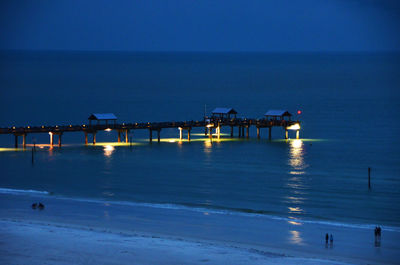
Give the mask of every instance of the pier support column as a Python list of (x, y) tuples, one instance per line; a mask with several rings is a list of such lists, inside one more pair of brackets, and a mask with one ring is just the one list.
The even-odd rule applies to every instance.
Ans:
[(54, 134), (51, 132), (49, 132), (50, 138), (50, 146), (53, 146)]
[(118, 138), (117, 142), (120, 143), (121, 141), (121, 132), (122, 131), (118, 130)]
[(269, 138), (267, 139), (271, 140), (272, 138), (272, 127), (268, 127), (269, 131), (269, 137), (268, 135)]
[(152, 143), (152, 129), (149, 129), (149, 142)]
[(191, 137), (191, 128), (189, 128), (188, 131), (188, 140), (190, 143)]
[(209, 129), (209, 139), (212, 139), (212, 128), (211, 127), (207, 129)]
[(241, 126), (238, 126), (238, 138), (241, 138), (241, 134), (242, 130), (241, 131)]
[(26, 146), (26, 134), (24, 134), (22, 135), (23, 139), (23, 147), (25, 150)]
[(285, 127), (285, 139), (288, 139), (288, 131)]
[(260, 139), (260, 129), (261, 128), (257, 127), (257, 138)]
[(127, 128), (125, 131), (125, 143), (128, 143), (129, 142), (128, 135), (129, 130)]
[(231, 127), (231, 138), (233, 138), (233, 132), (234, 134), (233, 130), (233, 126), (229, 126)]
[(205, 127), (205, 133), (204, 131), (205, 135), (206, 137), (208, 133), (208, 127)]
[(216, 130), (217, 130), (217, 138), (220, 139), (220, 130), (221, 128), (219, 124)]
[(246, 137), (248, 140), (249, 136), (249, 130), (250, 126), (246, 126)]
[(61, 147), (62, 145), (62, 133), (58, 134), (58, 147)]
[(15, 137), (15, 146), (14, 144), (15, 148), (18, 148), (18, 135), (14, 135)]
[(96, 143), (96, 132), (93, 132), (93, 145), (97, 144)]
[(299, 139), (299, 130), (296, 130), (296, 139)]
[(160, 143), (160, 135), (161, 129), (158, 129), (157, 132), (158, 139), (158, 143)]
[(179, 129), (179, 138), (181, 141), (183, 137), (182, 132), (183, 129), (181, 127), (177, 128)]
[(88, 134), (85, 130), (84, 135), (85, 133), (85, 145), (89, 144), (88, 143)]

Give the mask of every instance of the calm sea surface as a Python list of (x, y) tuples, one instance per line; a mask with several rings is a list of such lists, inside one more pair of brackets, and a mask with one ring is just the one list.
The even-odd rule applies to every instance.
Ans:
[[(114, 112), (121, 122), (202, 120), (205, 109), (208, 113), (215, 107), (234, 107), (241, 117), (261, 118), (268, 109), (286, 109), (295, 114), (299, 109), (303, 113), (294, 117), (302, 121), (301, 140), (283, 141), (284, 133), (281, 128), (273, 128), (273, 141), (267, 141), (267, 130), (261, 130), (262, 140), (256, 140), (255, 128), (251, 128), (249, 140), (223, 137), (223, 141), (210, 143), (200, 129), (194, 130), (194, 141), (178, 143), (178, 130), (168, 129), (161, 131), (162, 143), (147, 144), (148, 131), (135, 131), (132, 136), (133, 146), (114, 146), (117, 139), (116, 132), (98, 132), (98, 146), (84, 146), (84, 133), (67, 133), (63, 135), (64, 147), (50, 150), (48, 146), (39, 146), (32, 167), (30, 147), (25, 152), (12, 150), (14, 138), (9, 135), (0, 135), (0, 192), (5, 193), (15, 190), (34, 190), (51, 192), (52, 196), (115, 201), (172, 207), (205, 208), (211, 211), (225, 211), (246, 215), (260, 214), (277, 217), (350, 224), (382, 224), (400, 228), (400, 54), (286, 54), (132, 53), (91, 53), (1, 52), (0, 57), (0, 127), (39, 125), (84, 124), (91, 113)], [(27, 135), (28, 143), (49, 144), (49, 135)], [(372, 167), (372, 191), (368, 190), (368, 167)], [(229, 134), (229, 129), (224, 127), (223, 132)]]

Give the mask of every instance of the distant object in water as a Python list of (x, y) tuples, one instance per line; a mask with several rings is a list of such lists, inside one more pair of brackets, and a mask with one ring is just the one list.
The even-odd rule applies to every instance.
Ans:
[(32, 209), (36, 209), (38, 205), (36, 204), (38, 203), (34, 203), (31, 205)]

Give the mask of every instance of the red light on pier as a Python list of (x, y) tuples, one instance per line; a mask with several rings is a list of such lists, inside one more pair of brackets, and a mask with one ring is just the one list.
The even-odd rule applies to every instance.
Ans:
[(298, 115), (302, 114), (302, 112), (303, 111), (299, 110), (297, 112)]

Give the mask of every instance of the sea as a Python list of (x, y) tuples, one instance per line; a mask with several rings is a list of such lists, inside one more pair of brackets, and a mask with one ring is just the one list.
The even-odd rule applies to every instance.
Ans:
[[(216, 107), (234, 108), (238, 113), (237, 118), (262, 118), (269, 109), (288, 110), (301, 124), (300, 139), (295, 139), (295, 132), (290, 131), (288, 140), (284, 140), (284, 129), (275, 126), (272, 131), (272, 140), (268, 140), (268, 129), (261, 129), (261, 139), (256, 139), (256, 127), (250, 127), (250, 139), (238, 138), (238, 128), (234, 129), (234, 137), (230, 138), (230, 128), (222, 128), (222, 138), (210, 140), (204, 134), (204, 128), (193, 128), (192, 141), (180, 140), (177, 128), (161, 130), (161, 142), (148, 143), (149, 130), (137, 130), (129, 132), (130, 144), (118, 144), (116, 131), (97, 132), (97, 144), (85, 146), (83, 133), (64, 133), (62, 147), (49, 147), (49, 134), (27, 134), (27, 149), (14, 149), (14, 135), (0, 135), (0, 193), (27, 196), (34, 194), (59, 197), (70, 200), (103, 201), (152, 207), (186, 209), (192, 211), (204, 210), (232, 214), (273, 218), (349, 226), (370, 226), (381, 225), (400, 232), (400, 53), (174, 53), (51, 51), (1, 51), (0, 56), (0, 127), (89, 124), (87, 119), (91, 113), (115, 113), (119, 123), (202, 120)], [(368, 167), (370, 171), (370, 189), (368, 185)]]

